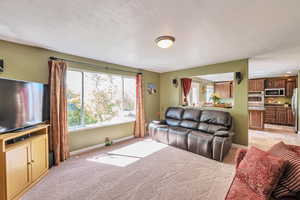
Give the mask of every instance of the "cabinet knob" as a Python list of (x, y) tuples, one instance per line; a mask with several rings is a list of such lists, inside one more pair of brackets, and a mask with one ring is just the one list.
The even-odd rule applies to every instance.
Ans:
[(31, 165), (31, 162), (28, 162), (27, 165)]
[(32, 160), (31, 163), (34, 163), (36, 161)]

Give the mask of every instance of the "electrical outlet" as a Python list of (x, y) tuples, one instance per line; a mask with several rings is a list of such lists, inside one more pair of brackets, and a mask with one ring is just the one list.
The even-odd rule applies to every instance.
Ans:
[(2, 60), (0, 60), (0, 72), (3, 72), (4, 70), (4, 61)]

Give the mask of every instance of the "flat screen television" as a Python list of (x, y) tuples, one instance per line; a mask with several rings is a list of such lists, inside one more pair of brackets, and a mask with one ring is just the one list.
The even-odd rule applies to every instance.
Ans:
[(29, 127), (39, 124), (49, 119), (49, 101), (47, 85), (39, 83), (19, 81), (4, 79), (0, 79), (0, 134), (12, 131)]

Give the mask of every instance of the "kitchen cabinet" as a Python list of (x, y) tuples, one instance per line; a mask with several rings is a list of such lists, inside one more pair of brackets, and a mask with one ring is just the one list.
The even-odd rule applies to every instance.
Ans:
[(286, 80), (284, 79), (276, 79), (274, 82), (274, 88), (286, 88)]
[(267, 123), (273, 124), (276, 123), (276, 108), (274, 107), (266, 107), (265, 109), (264, 122)]
[(264, 111), (262, 110), (249, 110), (249, 128), (252, 129), (264, 129)]
[(226, 81), (228, 82), (218, 82), (214, 83), (214, 93), (215, 93), (221, 97), (219, 98), (232, 98), (232, 82)]
[(297, 89), (297, 84), (295, 79), (291, 79), (293, 80), (288, 81), (290, 80), (287, 81), (286, 88), (286, 96), (288, 97), (292, 97), (293, 95), (293, 91), (296, 87)]
[(266, 83), (266, 88), (286, 88), (286, 79), (267, 79), (265, 83)]
[(273, 106), (271, 107), (267, 107), (265, 108), (264, 121), (265, 123), (283, 125), (294, 126), (295, 124), (295, 119), (291, 108), (289, 107), (277, 106)]
[(295, 120), (294, 115), (292, 109), (293, 108), (287, 108), (287, 125), (294, 126), (295, 126)]
[(282, 108), (280, 107), (281, 108), (276, 108), (276, 124), (285, 125), (287, 124), (287, 109), (283, 107)]
[(250, 81), (249, 79), (249, 84), (248, 88), (249, 88), (248, 90), (253, 92), (253, 91), (257, 92), (255, 91), (264, 91), (265, 86), (264, 82), (266, 81), (263, 79), (251, 79)]

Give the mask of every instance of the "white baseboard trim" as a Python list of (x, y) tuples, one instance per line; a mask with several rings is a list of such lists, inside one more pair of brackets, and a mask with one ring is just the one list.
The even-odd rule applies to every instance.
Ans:
[[(77, 150), (70, 152), (70, 156), (72, 156), (87, 152), (101, 147), (104, 147), (105, 145), (106, 144), (103, 143), (99, 144), (91, 146)], [(129, 136), (120, 138), (113, 140), (113, 144), (114, 144), (134, 138), (133, 134), (132, 136)]]
[(245, 148), (243, 149), (247, 148), (246, 149), (249, 147), (244, 145), (233, 143), (232, 143), (232, 146), (238, 148)]

